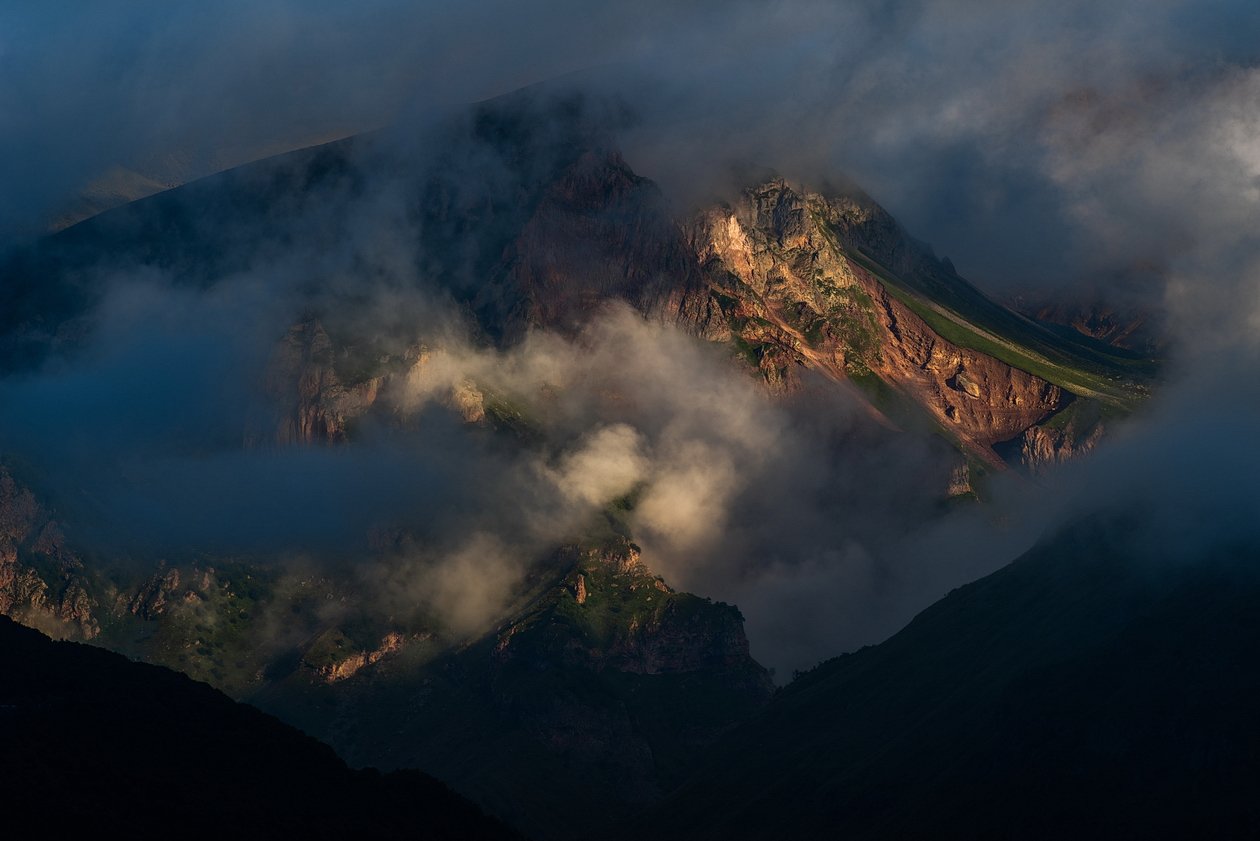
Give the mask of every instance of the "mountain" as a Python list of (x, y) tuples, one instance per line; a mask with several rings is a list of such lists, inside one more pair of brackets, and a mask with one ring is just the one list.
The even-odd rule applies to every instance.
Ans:
[(257, 704), (329, 740), (348, 760), (390, 768), (423, 767), (534, 837), (583, 838), (596, 828), (619, 824), (657, 801), (678, 781), (695, 752), (760, 708), (773, 691), (768, 673), (751, 659), (737, 609), (673, 590), (641, 563), (637, 548), (618, 537), (597, 548), (565, 547), (552, 562), (561, 574), (551, 579), (536, 599), (484, 637), (453, 651), (425, 652), (425, 641), (405, 640), (386, 656), (351, 650), (331, 655), (309, 647), (292, 673), (267, 683), (250, 697)]
[[(443, 424), (404, 416), (397, 394), (436, 366), (457, 334), (482, 353), (506, 353), (539, 333), (580, 340), (612, 306), (682, 329), (783, 401), (841, 391), (866, 407), (857, 424), (947, 452), (956, 468), (921, 472), (935, 504), (980, 493), (982, 474), (1014, 464), (1036, 471), (1084, 452), (1146, 395), (1156, 374), (1151, 359), (1080, 335), (1050, 329), (991, 301), (855, 186), (805, 186), (777, 176), (752, 183), (712, 206), (682, 213), (615, 148), (619, 111), (583, 97), (531, 91), (485, 103), (416, 137), (383, 131), (256, 162), (106, 212), (6, 255), (0, 263), (0, 374), (12, 382), (90, 362), (118, 277), (146, 277), (173, 294), (210, 293), (250, 276), (250, 301), (275, 316), (263, 356), (235, 372), (253, 403), (212, 439), (163, 423), (165, 393), (140, 387), (143, 411), (175, 440), (161, 455), (358, 446), (364, 428), (435, 446), (475, 439), (488, 451), (545, 460), (583, 431), (545, 423), (472, 373), (443, 387)], [(654, 574), (633, 538), (634, 489), (538, 549), (523, 528), (505, 539), (516, 570), (498, 614), (456, 629), (449, 620), (462, 596), (391, 591), (390, 567), (424, 544), (424, 534), (362, 534), (337, 558), (292, 559), (282, 551), (215, 553), (189, 548), (160, 555), (115, 557), (83, 536), (110, 532), (87, 498), (42, 498), (38, 465), (4, 452), (22, 470), (0, 470), (0, 613), (182, 671), (320, 736), (354, 764), (424, 768), (537, 837), (575, 838), (646, 812), (692, 771), (695, 757), (770, 702), (771, 676), (751, 655), (738, 608), (676, 591)], [(107, 463), (105, 494), (128, 491), (129, 465)], [(628, 398), (605, 386), (596, 397), (614, 405)], [(435, 326), (418, 299), (450, 317)], [(544, 387), (535, 402), (544, 407), (556, 397)]]
[(1143, 396), (1150, 367), (1142, 358), (1084, 340), (1057, 335), (988, 299), (904, 231), (883, 209), (854, 187), (825, 196), (778, 179), (745, 191), (737, 203), (706, 211), (690, 226), (690, 237), (731, 338), (772, 382), (790, 383), (795, 371), (809, 367), (858, 385), (880, 409), (899, 419), (909, 410), (925, 415), (966, 453), (994, 466), (1001, 464), (991, 447), (1019, 438), (1078, 401), (1092, 402), (1109, 411), (1122, 411)]
[[(389, 769), (423, 768), (532, 837), (581, 838), (593, 827), (621, 821), (657, 801), (682, 775), (693, 753), (767, 703), (773, 689), (768, 672), (751, 657), (741, 614), (734, 607), (673, 590), (645, 565), (616, 508), (578, 544), (563, 546), (535, 564), (515, 595), (513, 611), (470, 639), (450, 631), (436, 614), (413, 604), (405, 615), (378, 605), (382, 592), (356, 574), (288, 568), (280, 561), (205, 558), (183, 565), (163, 564), (148, 576), (127, 565), (88, 563), (74, 550), (54, 512), (0, 466), (0, 612), (53, 634), (82, 639), (192, 675), (317, 736), (353, 764)], [(366, 574), (375, 574), (381, 561), (369, 555), (358, 560)]]
[(1254, 608), (1260, 589), (1255, 546), (1223, 546), (1208, 557), (1169, 557), (1143, 546), (1142, 531), (1130, 517), (1087, 520), (1046, 541), (1001, 571), (951, 593), (886, 642), (825, 662), (787, 686), (764, 711), (725, 738), (650, 820), (651, 832), (673, 838), (806, 838), (822, 834), (854, 838), (1117, 838), (1254, 837), (1260, 826), (1254, 791), (1260, 780), (1260, 729), (1252, 712), (1260, 699), (1260, 620)]
[(432, 778), (414, 771), (386, 774), (348, 769), (332, 750), (275, 719), (177, 673), (81, 644), (57, 642), (0, 616), (0, 721), (5, 722), (5, 748), (0, 754), (0, 787), (9, 806), (5, 821), (10, 832), (76, 835), (113, 827), (141, 825), (195, 835), (230, 834), (240, 837), (512, 839), (518, 836)]
[[(105, 274), (143, 268), (165, 272), (171, 283), (201, 288), (277, 257), (299, 240), (317, 262), (337, 263), (338, 245), (375, 194), (403, 189), (404, 262), (460, 303), (472, 327), (492, 343), (512, 344), (533, 327), (575, 333), (609, 301), (624, 301), (648, 318), (671, 323), (726, 346), (777, 390), (790, 392), (807, 370), (865, 393), (876, 411), (900, 426), (928, 423), (982, 467), (1002, 468), (1002, 458), (1036, 468), (1086, 448), (1100, 424), (1045, 426), (1073, 403), (1090, 403), (1087, 414), (1106, 418), (1126, 413), (1149, 392), (1155, 362), (1137, 353), (1039, 323), (989, 300), (856, 187), (815, 190), (778, 178), (747, 187), (733, 200), (678, 218), (655, 184), (636, 174), (615, 148), (616, 113), (587, 98), (527, 91), (482, 104), (424, 139), (435, 151), (419, 169), (405, 157), (395, 136), (367, 135), (268, 159), (112, 210), (14, 253), (0, 267), (0, 364), (9, 371), (31, 367), (51, 352), (72, 352), (90, 333)], [(312, 276), (300, 305), (319, 325), (285, 341), (324, 343), (301, 359), (367, 360), (367, 364), (300, 368), (305, 393), (280, 384), (272, 391), (288, 396), (280, 438), (338, 440), (355, 417), (368, 411), (403, 350), (366, 342), (354, 325), (366, 302)]]
[(356, 133), (344, 127), (310, 127), (301, 128), (290, 127), (279, 137), (249, 141), (238, 139), (212, 153), (205, 151), (178, 151), (146, 159), (109, 165), (84, 185), (77, 195), (57, 209), (50, 221), (49, 231), (59, 231), (111, 209), (136, 201), (203, 177), (244, 165), (253, 161), (328, 142)]

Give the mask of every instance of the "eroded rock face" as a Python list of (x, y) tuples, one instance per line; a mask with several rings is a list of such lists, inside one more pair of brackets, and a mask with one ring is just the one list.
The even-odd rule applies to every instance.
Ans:
[[(941, 337), (885, 287), (873, 273), (848, 256), (848, 249), (864, 247), (891, 265), (912, 265), (926, 258), (914, 251), (890, 217), (868, 204), (802, 192), (783, 181), (774, 181), (746, 192), (736, 206), (706, 210), (687, 227), (690, 240), (733, 337), (775, 390), (791, 390), (797, 384), (796, 367), (818, 368), (836, 379), (858, 379), (874, 376), (911, 398), (965, 445), (994, 462), (991, 444), (1014, 437), (1055, 410), (1064, 399), (1060, 388), (978, 351), (960, 347)], [(713, 325), (697, 324), (698, 332), (716, 334)]]
[(507, 254), (507, 292), (521, 301), (509, 310), (523, 318), (523, 323), (507, 325), (506, 336), (518, 335), (524, 327), (545, 327), (575, 334), (606, 301), (613, 299), (625, 300), (647, 316), (673, 320), (704, 287), (693, 258), (654, 183), (635, 174), (616, 151), (594, 149), (582, 155), (547, 189)]
[(376, 401), (382, 381), (381, 376), (372, 376), (347, 384), (336, 369), (336, 350), (327, 332), (318, 320), (308, 320), (295, 325), (278, 344), (269, 363), (263, 386), (268, 405), (274, 413), (270, 418), (259, 421), (247, 437), (254, 443), (305, 444), (320, 442), (334, 443), (346, 440), (349, 422), (367, 411)]
[(1061, 388), (977, 351), (958, 347), (935, 334), (920, 318), (882, 289), (871, 290), (883, 312), (880, 322), (884, 330), (881, 343), (881, 357), (872, 368), (875, 373), (910, 394), (946, 428), (956, 430), (961, 440), (980, 449), (1011, 437), (1052, 413), (1063, 401)]
[(101, 629), (95, 613), (96, 604), (85, 585), (84, 565), (76, 553), (70, 549), (60, 525), (39, 503), (29, 489), (19, 484), (5, 468), (0, 467), (0, 613), (59, 637), (95, 638)]
[(371, 650), (356, 652), (342, 660), (327, 664), (318, 670), (320, 678), (330, 684), (349, 678), (366, 666), (373, 665), (385, 657), (400, 650), (405, 642), (404, 636), (397, 632), (391, 631), (384, 636), (377, 647)]
[(145, 620), (156, 620), (165, 613), (169, 603), (179, 591), (181, 583), (181, 576), (178, 568), (157, 572), (144, 582), (128, 602), (127, 608), (130, 613)]
[(1019, 463), (1032, 474), (1042, 473), (1051, 468), (1090, 452), (1096, 447), (1104, 433), (1104, 424), (1100, 422), (1082, 424), (1074, 419), (1061, 426), (1033, 426), (1026, 430), (1020, 438)]
[(946, 497), (950, 499), (960, 497), (975, 495), (975, 489), (972, 485), (970, 471), (968, 466), (964, 461), (952, 471), (946, 490)]

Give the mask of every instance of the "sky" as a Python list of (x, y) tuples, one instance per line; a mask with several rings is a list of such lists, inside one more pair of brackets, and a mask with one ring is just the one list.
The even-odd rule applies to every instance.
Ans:
[(1001, 290), (1113, 283), (1136, 263), (1168, 264), (1201, 233), (1200, 211), (1216, 210), (1222, 185), (1257, 179), (1254, 65), (1260, 14), (1249, 2), (1146, 0), (1109, 3), (970, 0), (840, 3), (806, 0), (611, 4), (474, 2), (462, 3), (235, 1), (213, 4), (104, 1), (82, 4), (70, 15), (37, 3), (9, 2), (0, 14), (0, 163), (6, 194), (0, 207), (0, 235), (7, 239), (34, 234), (89, 181), (114, 165), (187, 175), (259, 150), (362, 130), (569, 73), (601, 79), (624, 92), (642, 116), (642, 131), (625, 141), (631, 162), (684, 204), (723, 189), (732, 162), (771, 167), (810, 180), (848, 173), (915, 232), (953, 258), (964, 275)]
[[(1260, 496), (1260, 398), (1252, 375), (1260, 358), (1260, 67), (1260, 10), (1245, 2), (921, 2), (427, 3), (255, 1), (214, 3), (85, 2), (72, 15), (35, 3), (5, 3), (0, 20), (0, 249), (27, 243), (94, 178), (116, 166), (189, 177), (269, 151), (383, 126), (412, 162), (429, 160), (432, 121), (472, 101), (553, 79), (623, 101), (630, 118), (617, 137), (630, 165), (656, 181), (680, 215), (732, 191), (734, 173), (762, 166), (812, 185), (849, 177), (994, 296), (1102, 296), (1166, 313), (1172, 351), (1158, 396), (1096, 456), (1032, 488), (1014, 482), (997, 507), (903, 529), (930, 496), (909, 491), (923, 475), (949, 474), (950, 455), (871, 434), (853, 403), (833, 394), (806, 404), (771, 401), (710, 348), (615, 310), (580, 337), (533, 336), (517, 347), (488, 350), (460, 329), (449, 300), (408, 274), (409, 228), (394, 171), (374, 171), (368, 196), (336, 197), (327, 213), (351, 221), (338, 241), (318, 241), (325, 208), (280, 223), (297, 247), (247, 246), (241, 271), (207, 291), (174, 288), (153, 266), (110, 267), (98, 336), (87, 361), (0, 380), (0, 435), (6, 450), (35, 459), (66, 492), (85, 489), (131, 550), (167, 550), (175, 543), (272, 551), (295, 543), (348, 546), (376, 521), (401, 519), (428, 542), (418, 557), (401, 558), (421, 599), (474, 606), (447, 619), (471, 634), (508, 601), (521, 566), (609, 499), (637, 488), (644, 559), (677, 584), (742, 606), (755, 653), (787, 674), (829, 654), (879, 640), (944, 591), (1007, 562), (1052, 524), (1119, 501), (1138, 503), (1163, 530), (1153, 547), (1199, 548), (1250, 534)], [(264, 368), (311, 278), (332, 288), (370, 289), (373, 318), (413, 318), (442, 356), (391, 399), (398, 414), (418, 418), (424, 441), (377, 429), (351, 450), (240, 451), (235, 445), (256, 394), (238, 372)], [(467, 379), (494, 384), (529, 407), (544, 383), (564, 383), (567, 399), (550, 407), (543, 451), (510, 455), (460, 430), (448, 395)], [(635, 399), (611, 407), (599, 398), (608, 381)]]

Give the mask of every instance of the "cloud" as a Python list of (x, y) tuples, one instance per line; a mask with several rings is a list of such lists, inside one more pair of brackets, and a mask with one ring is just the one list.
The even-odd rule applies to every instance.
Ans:
[[(519, 548), (520, 535), (503, 529), (504, 513), (557, 489), (564, 504), (529, 516), (535, 551), (582, 533), (602, 506), (629, 493), (633, 507), (624, 515), (647, 563), (677, 587), (736, 602), (747, 616), (755, 654), (788, 673), (839, 649), (870, 641), (872, 633), (892, 632), (896, 622), (969, 576), (991, 570), (1010, 557), (1012, 544), (1033, 540), (1028, 531), (959, 553), (956, 558), (937, 547), (929, 557), (918, 552), (945, 525), (940, 503), (958, 456), (945, 443), (902, 436), (878, 425), (848, 394), (809, 379), (810, 390), (790, 401), (773, 397), (723, 349), (642, 317), (623, 307), (610, 307), (574, 339), (537, 331), (517, 345), (497, 350), (456, 343), (434, 351), (405, 378), (409, 389), (395, 398), (414, 409), (422, 401), (443, 402), (458, 384), (472, 382), (483, 393), (504, 396), (539, 428), (544, 443), (531, 454), (536, 485), (523, 487), (523, 495), (483, 505), (473, 528)], [(517, 558), (532, 558), (532, 552), (518, 549)]]
[(587, 435), (578, 448), (562, 457), (558, 469), (546, 471), (547, 477), (556, 484), (566, 497), (591, 506), (605, 505), (628, 493), (643, 479), (648, 467), (648, 461), (641, 452), (641, 440), (639, 434), (627, 424), (616, 424), (596, 429)]
[(444, 625), (457, 636), (465, 637), (488, 630), (487, 624), (498, 618), (516, 595), (523, 576), (523, 565), (516, 553), (491, 536), (473, 535), (467, 543), (432, 566), (423, 567), (409, 587)]
[[(786, 670), (879, 638), (945, 591), (1012, 558), (1045, 527), (1116, 499), (1131, 501), (1186, 545), (1249, 529), (1260, 400), (1250, 382), (1260, 321), (1254, 224), (1260, 194), (1254, 4), (1238, 2), (973, 2), (609, 4), (340, 4), (275, 0), (204, 7), (178, 3), (100, 4), (74, 17), (19, 3), (0, 11), (0, 238), (7, 244), (40, 229), (49, 211), (113, 163), (193, 174), (261, 148), (397, 120), (357, 164), (367, 176), (357, 192), (336, 184), (228, 236), (236, 266), (204, 289), (151, 264), (100, 266), (104, 303), (83, 356), (0, 384), (0, 431), (7, 451), (37, 464), (57, 497), (125, 552), (313, 548), (355, 556), (367, 531), (385, 522), (414, 538), (399, 565), (467, 633), (501, 609), (535, 555), (578, 534), (602, 505), (630, 493), (645, 560), (682, 587), (737, 602), (748, 617), (755, 653)], [(1138, 265), (1154, 267), (1138, 300), (1167, 307), (1180, 342), (1163, 396), (1093, 460), (1039, 488), (1011, 479), (995, 508), (943, 514), (936, 505), (956, 457), (946, 447), (873, 429), (845, 396), (816, 383), (794, 400), (773, 401), (716, 348), (614, 309), (576, 338), (537, 333), (499, 349), (470, 334), (450, 291), (475, 293), (488, 280), (471, 259), (439, 284), (416, 254), (423, 231), (412, 213), (413, 178), (442, 151), (434, 122), (457, 104), (571, 71), (560, 83), (620, 97), (635, 120), (619, 136), (631, 166), (659, 181), (681, 211), (729, 190), (734, 170), (755, 163), (817, 184), (848, 174), (981, 284), (996, 290), (1076, 288)], [(372, 418), (351, 448), (247, 451), (240, 446), (274, 342), (306, 310), (331, 314), (358, 343), (400, 357), (413, 346), (424, 351), (384, 399), (394, 416)], [(493, 154), (451, 155), (455, 216), (518, 187)], [(460, 411), (496, 399), (522, 410), (541, 438), (518, 452), (468, 428)]]
[[(1180, 227), (1165, 205), (1142, 202), (1142, 191), (1189, 186), (1196, 213), (1211, 210), (1224, 192), (1193, 180), (1194, 161), (1182, 154), (1234, 110), (1236, 130), (1245, 136), (1249, 94), (1237, 86), (1256, 56), (1252, 38), (1260, 13), (1241, 0), (1125, 0), (1110, 4), (915, 0), (876, 3), (768, 2), (605, 4), (595, 9), (569, 2), (524, 5), (489, 0), (456, 6), (377, 0), (348, 9), (338, 4), (271, 0), (202, 6), (189, 3), (103, 3), (74, 16), (57, 15), (34, 4), (13, 4), (0, 19), (5, 184), (1, 230), (32, 232), (48, 211), (109, 165), (180, 157), (185, 171), (211, 172), (216, 162), (400, 119), (404, 125), (465, 102), (568, 73), (572, 83), (615, 89), (640, 115), (640, 130), (624, 138), (631, 162), (678, 197), (704, 197), (727, 187), (731, 164), (758, 164), (814, 182), (849, 173), (920, 235), (949, 251), (963, 272), (1001, 290), (1094, 279), (1134, 260), (1167, 258), (1182, 238), (1162, 236), (1162, 226)], [(1142, 190), (1116, 189), (1118, 182), (1137, 169), (1144, 173)], [(1140, 218), (1118, 233), (1113, 224)]]

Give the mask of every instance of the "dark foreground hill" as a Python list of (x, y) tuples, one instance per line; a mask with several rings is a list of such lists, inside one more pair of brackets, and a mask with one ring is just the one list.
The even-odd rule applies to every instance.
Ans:
[(1154, 559), (1142, 546), (1142, 533), (1111, 522), (1081, 526), (1035, 549), (1010, 566), (943, 599), (885, 643), (822, 664), (793, 683), (752, 723), (734, 732), (665, 806), (654, 822), (676, 838), (1256, 838), (1260, 825), (1260, 563), (1255, 549), (1223, 548), (1209, 558)]
[(0, 616), (0, 723), (5, 737), (0, 754), (0, 790), (6, 807), (5, 826), (19, 838), (23, 829), (63, 837), (96, 834), (146, 837), (507, 839), (519, 837), (432, 778), (417, 772), (352, 771), (326, 746), (271, 717), (177, 673), (82, 644), (55, 641)]

